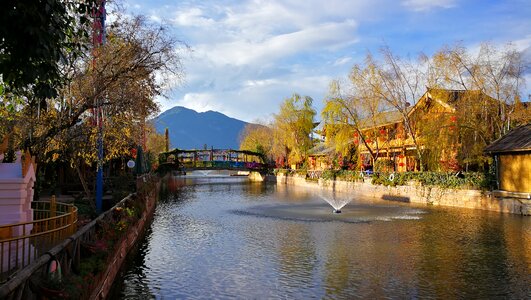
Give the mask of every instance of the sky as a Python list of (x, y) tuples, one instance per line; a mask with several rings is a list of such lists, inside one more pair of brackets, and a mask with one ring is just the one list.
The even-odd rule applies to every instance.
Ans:
[[(167, 98), (158, 98), (162, 112), (174, 106), (183, 106), (200, 112), (214, 110), (247, 122), (267, 121), (278, 111), (282, 101), (296, 93), (314, 98), (314, 108), (320, 112), (331, 80), (345, 80), (354, 64), (361, 63), (368, 52), (377, 53), (382, 46), (388, 46), (396, 55), (416, 57), (420, 52), (431, 55), (445, 45), (461, 44), (470, 49), (478, 48), (480, 43), (487, 41), (497, 45), (504, 45), (510, 42), (519, 50), (531, 55), (531, 0), (488, 1), (484, 0), (364, 0), (347, 1), (333, 0), (209, 1), (124, 0), (123, 6), (129, 14), (145, 14), (152, 22), (168, 24), (174, 37), (189, 44), (191, 51), (182, 52), (183, 64), (186, 77), (183, 83), (166, 92)], [(531, 75), (527, 74), (525, 94), (531, 92)]]

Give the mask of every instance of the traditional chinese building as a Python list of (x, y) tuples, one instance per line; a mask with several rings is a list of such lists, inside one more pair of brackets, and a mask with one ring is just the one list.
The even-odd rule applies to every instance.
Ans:
[[(476, 118), (486, 123), (500, 111), (491, 107), (500, 108), (500, 102), (478, 91), (429, 89), (420, 98), (414, 106), (406, 108), (402, 111), (394, 111), (382, 112), (360, 122), (362, 135), (354, 134), (354, 142), (358, 147), (359, 158), (364, 168), (371, 168), (375, 164), (373, 156), (377, 156), (377, 162), (380, 170), (397, 172), (414, 171), (420, 170), (419, 152), (423, 154), (425, 168), (429, 162), (432, 169), (436, 168), (440, 170), (456, 170), (461, 168), (457, 160), (459, 150), (473, 148), (477, 140), (473, 137), (467, 137), (459, 130), (466, 127), (465, 121), (458, 118), (458, 110), (462, 107), (472, 107), (476, 105), (483, 105), (487, 108), (484, 115), (471, 115), (465, 117), (469, 119)], [(412, 127), (414, 138), (407, 129), (408, 124)], [(360, 138), (365, 138), (365, 144)]]
[(496, 166), (496, 174), (499, 191), (503, 194), (521, 196), (527, 199), (531, 198), (531, 123), (514, 129), (485, 148), (485, 152), (493, 156)]

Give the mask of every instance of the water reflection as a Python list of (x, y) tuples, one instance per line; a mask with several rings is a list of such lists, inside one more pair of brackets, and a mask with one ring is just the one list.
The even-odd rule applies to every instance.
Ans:
[(152, 228), (132, 263), (124, 274), (120, 290), (113, 298), (233, 298), (340, 298), (529, 298), (531, 291), (530, 269), (531, 219), (522, 217), (470, 210), (418, 208), (408, 205), (353, 198), (340, 215), (331, 214), (329, 206), (321, 200), (316, 192), (280, 185), (256, 184), (230, 178), (231, 184), (224, 183), (223, 179), (200, 178), (192, 182), (187, 179), (180, 179), (166, 185), (168, 199), (159, 202)]

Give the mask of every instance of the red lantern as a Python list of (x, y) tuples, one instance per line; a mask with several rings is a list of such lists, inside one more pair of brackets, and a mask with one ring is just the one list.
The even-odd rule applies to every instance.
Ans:
[(355, 137), (354, 142), (356, 145), (359, 144), (359, 139), (356, 138)]
[(384, 129), (380, 129), (380, 133), (381, 135), (385, 135), (386, 134), (386, 130)]
[(404, 163), (400, 162), (399, 165), (401, 167), (405, 166), (404, 165)]
[(137, 150), (136, 148), (132, 148), (131, 151), (131, 155), (133, 159), (136, 159), (137, 155)]
[(401, 153), (398, 157), (401, 159), (405, 158), (404, 157), (403, 153), (402, 155)]
[(367, 143), (369, 144), (373, 142), (372, 141), (371, 139), (367, 139), (366, 142)]
[(358, 137), (358, 133), (356, 132), (355, 131), (353, 135), (355, 138)]

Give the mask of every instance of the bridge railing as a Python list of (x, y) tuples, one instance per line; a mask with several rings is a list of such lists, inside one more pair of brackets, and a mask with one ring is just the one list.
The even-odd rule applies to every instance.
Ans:
[(0, 226), (0, 231), (3, 237), (0, 240), (0, 282), (1, 282), (12, 276), (21, 269), (25, 267), (38, 257), (56, 245), (75, 232), (78, 219), (77, 216), (77, 208), (71, 204), (67, 204), (55, 201), (54, 195), (50, 201), (33, 201), (32, 204), (34, 221)]
[(266, 165), (261, 163), (251, 162), (246, 162), (224, 161), (188, 161), (181, 164), (186, 169), (229, 169), (227, 170), (236, 169), (242, 169), (257, 170), (266, 167)]

